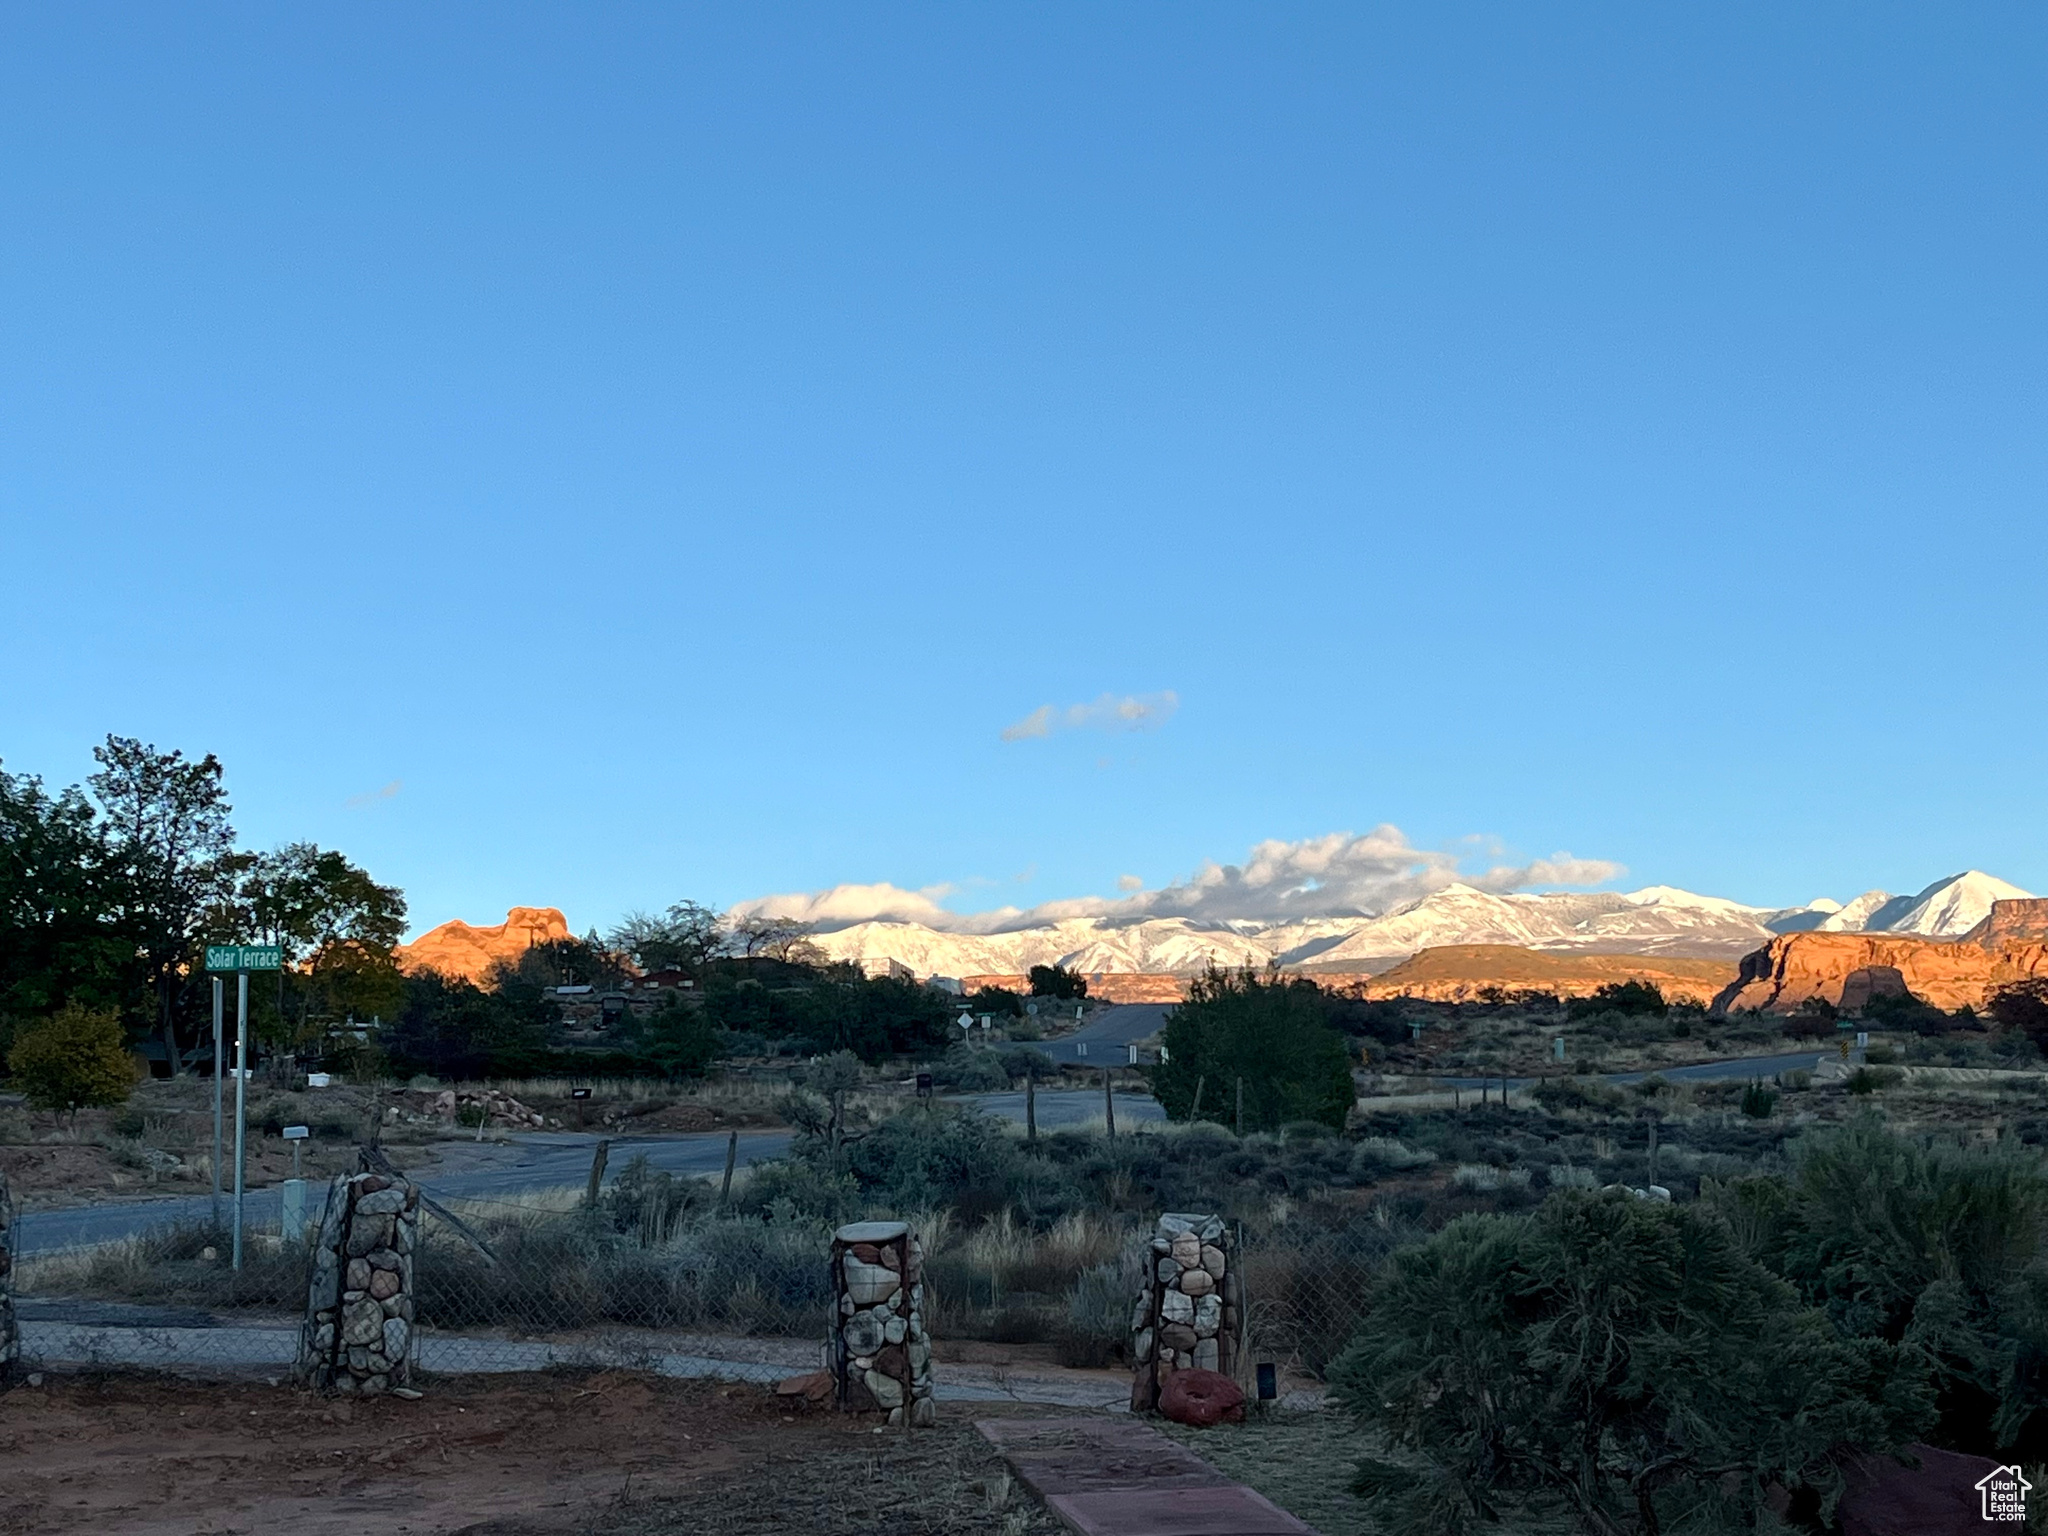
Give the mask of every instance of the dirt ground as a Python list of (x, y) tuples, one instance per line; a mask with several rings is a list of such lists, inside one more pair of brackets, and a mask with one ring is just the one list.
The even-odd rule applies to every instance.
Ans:
[(933, 1536), (1050, 1536), (1060, 1528), (1005, 1472), (969, 1419), (1032, 1409), (974, 1406), (908, 1438), (860, 1418), (792, 1408), (760, 1387), (668, 1380), (618, 1372), (434, 1382), (420, 1401), (342, 1401), (260, 1384), (206, 1384), (144, 1376), (53, 1377), (0, 1395), (0, 1527), (5, 1536), (263, 1536), (288, 1530), (295, 1536), (682, 1536), (788, 1532), (811, 1536), (925, 1532)]

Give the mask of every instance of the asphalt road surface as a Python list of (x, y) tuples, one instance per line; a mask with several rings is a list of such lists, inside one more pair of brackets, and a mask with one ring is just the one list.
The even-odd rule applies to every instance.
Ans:
[(1163, 1027), (1171, 1004), (1130, 1004), (1109, 1006), (1077, 1032), (1036, 1046), (1061, 1065), (1116, 1066), (1128, 1063), (1130, 1045), (1157, 1033)]

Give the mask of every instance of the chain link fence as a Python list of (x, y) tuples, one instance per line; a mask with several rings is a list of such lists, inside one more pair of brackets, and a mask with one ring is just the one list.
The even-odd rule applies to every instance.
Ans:
[[(618, 1367), (766, 1382), (821, 1369), (832, 1297), (828, 1223), (794, 1216), (766, 1220), (722, 1214), (699, 1181), (628, 1169), (592, 1204), (581, 1189), (538, 1190), (508, 1199), (442, 1196), (422, 1210), (414, 1269), (413, 1369), (430, 1374), (520, 1372), (562, 1367)], [(246, 1232), (242, 1269), (231, 1268), (229, 1237), (204, 1200), (181, 1202), (155, 1223), (110, 1240), (66, 1242), (78, 1223), (63, 1212), (29, 1212), (17, 1221), (14, 1290), (25, 1367), (158, 1369), (191, 1376), (288, 1375), (295, 1359), (312, 1255), (304, 1236), (283, 1233), (273, 1208)], [(1358, 1326), (1372, 1273), (1397, 1241), (1397, 1233), (1369, 1220), (1338, 1231), (1298, 1225), (1269, 1231), (1235, 1230), (1244, 1288), (1244, 1372), (1249, 1392), (1258, 1362), (1277, 1366), (1283, 1406), (1310, 1407), (1320, 1400), (1319, 1384)], [(1096, 1375), (1064, 1393), (1008, 1378), (998, 1369), (975, 1395), (1107, 1405), (1119, 1396)], [(1116, 1320), (1129, 1316), (1129, 1279), (1105, 1269), (1101, 1313)], [(969, 1286), (941, 1283), (940, 1318), (980, 1299)], [(1114, 1369), (1124, 1338), (1112, 1333), (1090, 1364)]]

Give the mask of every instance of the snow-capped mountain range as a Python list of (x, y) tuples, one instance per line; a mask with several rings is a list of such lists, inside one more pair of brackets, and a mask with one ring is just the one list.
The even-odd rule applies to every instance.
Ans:
[(1422, 949), (1457, 944), (1502, 944), (1549, 950), (1733, 958), (1748, 953), (1778, 934), (1796, 931), (1882, 931), (1938, 938), (1958, 938), (1989, 914), (1993, 901), (2027, 897), (2030, 893), (1980, 871), (1970, 871), (1938, 881), (1911, 897), (1872, 890), (1845, 904), (1822, 898), (1798, 908), (1764, 908), (1658, 885), (1627, 893), (1494, 894), (1457, 882), (1380, 915), (1319, 918), (1267, 926), (1242, 923), (1206, 924), (1182, 918), (1068, 918), (986, 935), (948, 932), (907, 921), (866, 921), (812, 934), (829, 958), (881, 967), (892, 960), (921, 975), (1021, 974), (1034, 965), (1060, 964), (1085, 973), (1197, 973), (1207, 967), (1264, 966), (1270, 962), (1307, 971), (1382, 971)]

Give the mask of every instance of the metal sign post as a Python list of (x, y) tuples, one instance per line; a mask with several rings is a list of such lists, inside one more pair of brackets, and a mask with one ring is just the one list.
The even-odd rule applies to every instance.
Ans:
[(234, 1219), (231, 1253), (232, 1269), (238, 1271), (242, 1268), (243, 1248), (246, 1140), (247, 1026), (248, 971), (242, 970), (237, 974), (236, 1105), (234, 1189), (233, 1193)]
[(213, 1095), (212, 1216), (213, 1225), (216, 1235), (221, 1222), (223, 1135), (223, 1090), (224, 1068), (223, 1015), (223, 981), (218, 975), (212, 977), (212, 1015), (214, 1070)]
[(248, 992), (248, 978), (250, 970), (279, 970), (282, 966), (282, 950), (278, 945), (236, 945), (209, 945), (206, 949), (206, 969), (211, 972), (235, 972), (237, 976), (236, 1105), (235, 1160), (231, 1265), (238, 1272), (242, 1267), (245, 1181)]

